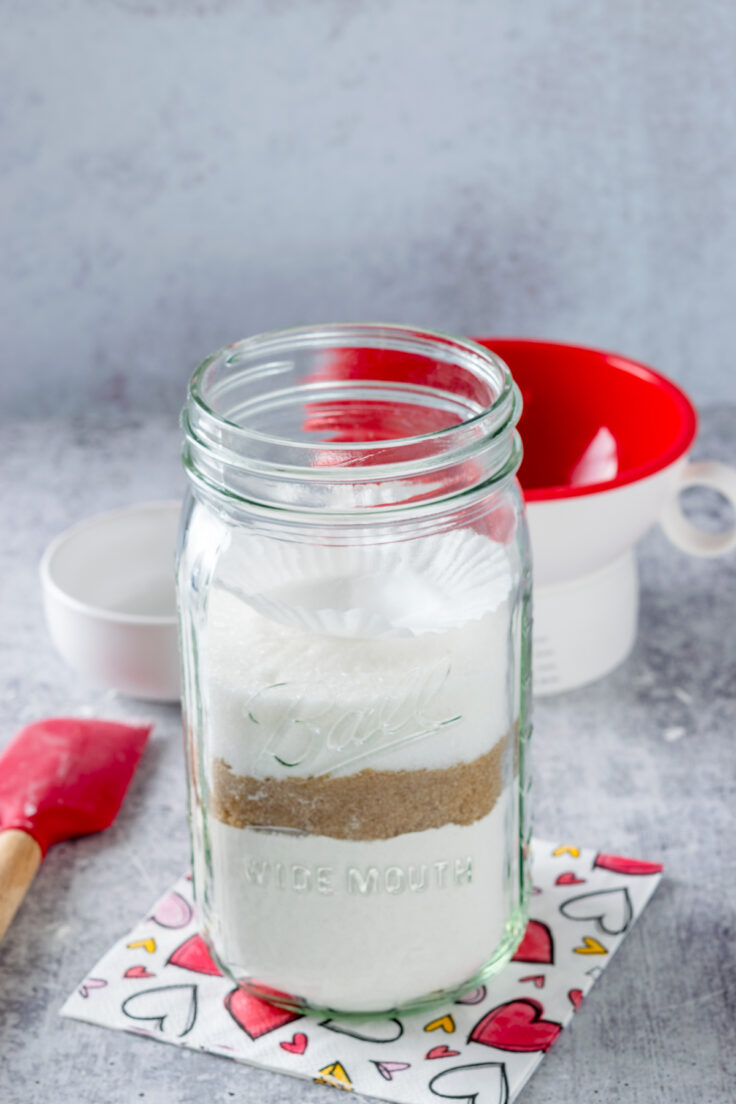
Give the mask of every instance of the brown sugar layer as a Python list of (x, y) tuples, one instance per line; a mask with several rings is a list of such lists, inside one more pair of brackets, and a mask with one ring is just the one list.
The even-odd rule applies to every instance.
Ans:
[(275, 779), (236, 775), (222, 757), (214, 760), (210, 811), (219, 821), (237, 828), (266, 827), (297, 830), (338, 839), (361, 840), (387, 839), (403, 834), (441, 827), (447, 824), (468, 825), (487, 815), (495, 804), (504, 787), (503, 762), (508, 740), (504, 737), (488, 752), (469, 763), (460, 763), (447, 768), (391, 771), (367, 768), (348, 776)]

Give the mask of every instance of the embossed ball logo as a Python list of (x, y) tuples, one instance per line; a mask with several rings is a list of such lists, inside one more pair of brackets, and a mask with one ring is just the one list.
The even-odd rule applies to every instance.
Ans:
[(369, 759), (378, 753), (429, 737), (441, 729), (452, 727), (462, 720), (461, 712), (442, 708), (442, 694), (451, 672), (450, 660), (443, 658), (432, 664), (416, 668), (408, 673), (401, 693), (388, 696), (376, 695), (375, 702), (366, 708), (337, 710), (333, 701), (350, 700), (351, 675), (345, 675), (346, 695), (330, 695), (330, 701), (314, 696), (314, 683), (287, 681), (272, 684), (256, 692), (246, 703), (246, 724), (268, 730), (268, 736), (259, 755), (260, 762), (280, 764), (284, 768), (308, 768), (311, 776), (319, 776)]

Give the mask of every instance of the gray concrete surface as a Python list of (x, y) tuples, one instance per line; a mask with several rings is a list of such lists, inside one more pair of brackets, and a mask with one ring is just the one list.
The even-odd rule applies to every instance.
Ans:
[[(736, 1081), (736, 853), (733, 822), (736, 799), (736, 555), (720, 561), (693, 561), (676, 552), (654, 531), (641, 545), (642, 608), (640, 637), (634, 655), (615, 674), (593, 686), (537, 704), (533, 749), (538, 834), (666, 862), (666, 878), (639, 923), (521, 1097), (523, 1104), (726, 1104), (733, 1101)], [(61, 528), (98, 510), (179, 492), (178, 432), (173, 419), (116, 416), (103, 422), (77, 419), (4, 423), (0, 437), (0, 744), (24, 723), (49, 714), (93, 714), (121, 718), (145, 715), (155, 720), (155, 734), (118, 820), (106, 833), (53, 848), (0, 950), (0, 1104), (211, 1104), (233, 1100), (259, 1104), (330, 1104), (337, 1091), (58, 1017), (60, 1005), (105, 949), (138, 918), (188, 863), (179, 711), (112, 699), (68, 672), (53, 651), (44, 627), (36, 569), (44, 544)], [(735, 461), (736, 407), (705, 411), (698, 453)], [(694, 504), (705, 524), (718, 524), (720, 507), (707, 497)]]
[(611, 348), (648, 362), (682, 382), (699, 403), (736, 400), (732, 320), (736, 281), (736, 8), (731, 0), (638, 0), (633, 4), (593, 0), (94, 0), (0, 0), (0, 207), (5, 215), (0, 266), (3, 409), (27, 416), (96, 407), (141, 411), (173, 409), (195, 362), (223, 344), (264, 329), (307, 322), (365, 319), (408, 322), (457, 332), (540, 336)]

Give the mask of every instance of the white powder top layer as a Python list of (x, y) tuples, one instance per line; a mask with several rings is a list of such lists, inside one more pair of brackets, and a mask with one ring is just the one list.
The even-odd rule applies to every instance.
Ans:
[(348, 774), (369, 767), (382, 770), (433, 769), (471, 761), (488, 751), (508, 730), (513, 719), (508, 700), (510, 626), (507, 600), (480, 618), (443, 632), (408, 637), (340, 638), (270, 620), (231, 593), (213, 587), (209, 598), (206, 655), (202, 657), (208, 713), (206, 758), (222, 757), (237, 774), (277, 778)]
[(502, 939), (518, 882), (515, 811), (506, 790), (489, 815), (467, 827), (451, 825), (381, 841), (358, 842), (295, 834), (232, 828), (211, 818), (209, 827), (212, 870), (207, 927), (221, 955), (239, 976), (249, 976), (272, 988), (294, 993), (319, 1006), (345, 1011), (381, 1011), (421, 997), (433, 989), (457, 987), (483, 968)]
[(478, 619), (495, 610), (507, 597), (512, 586), (508, 550), (504, 545), (468, 528), (390, 543), (335, 545), (289, 541), (233, 530), (217, 564), (217, 585), (235, 594), (272, 621), (332, 636), (349, 638), (406, 637), (441, 632)]

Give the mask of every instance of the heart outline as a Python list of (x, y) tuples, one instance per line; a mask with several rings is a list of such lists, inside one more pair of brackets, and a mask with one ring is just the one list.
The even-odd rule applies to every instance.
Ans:
[[(500, 1062), (487, 1062), (483, 1063), (471, 1063), (440, 1072), (431, 1079), (428, 1086), (431, 1093), (439, 1097), (459, 1101), (464, 1101), (468, 1104), (507, 1104), (509, 1090), (505, 1064)], [(442, 1080), (458, 1080), (457, 1075), (492, 1069), (497, 1071), (498, 1082), (495, 1100), (490, 1100), (482, 1084), (478, 1091), (473, 1091), (472, 1085), (476, 1079), (471, 1074), (470, 1085), (460, 1087), (461, 1096), (455, 1093), (450, 1094), (438, 1091), (436, 1084)]]
[(136, 1015), (127, 1008), (135, 1004), (144, 1006), (148, 1003), (155, 1004), (155, 997), (163, 993), (169, 995), (176, 991), (188, 992), (189, 1000), (185, 1015), (180, 1018), (185, 1025), (182, 1031), (173, 1033), (175, 1038), (182, 1038), (191, 1031), (196, 1021), (198, 1008), (198, 985), (190, 983), (162, 986), (140, 990), (126, 998), (121, 1005), (121, 1010), (128, 1018), (141, 1022), (154, 1022), (156, 1031), (165, 1035), (165, 1023), (177, 1009), (175, 1004), (174, 1008), (147, 1015)]
[[(630, 927), (633, 917), (633, 907), (628, 890), (624, 885), (613, 889), (598, 890), (578, 895), (563, 902), (560, 906), (560, 913), (567, 919), (575, 921), (595, 921), (599, 930), (609, 935), (623, 935)], [(578, 909), (571, 911), (571, 906), (579, 906), (582, 902), (597, 903), (604, 898), (610, 899), (607, 903), (614, 899), (621, 901), (620, 918), (614, 922), (618, 926), (609, 926), (608, 922), (612, 908), (604, 909), (599, 912), (595, 910), (582, 912)]]
[(403, 1024), (394, 1016), (383, 1021), (377, 1020), (366, 1023), (365, 1027), (370, 1028), (379, 1026), (383, 1024), (394, 1024), (398, 1029), (398, 1033), (394, 1034), (389, 1038), (381, 1038), (362, 1033), (353, 1029), (353, 1022), (351, 1021), (346, 1025), (338, 1021), (330, 1019), (320, 1022), (320, 1026), (336, 1033), (348, 1036), (362, 1042), (368, 1042), (374, 1045), (386, 1044), (394, 1042), (401, 1038), (404, 1032)]

